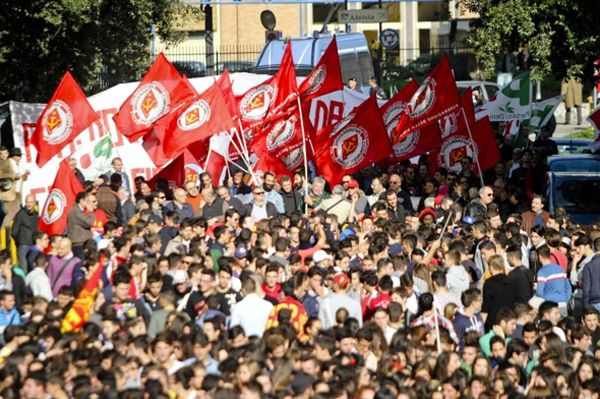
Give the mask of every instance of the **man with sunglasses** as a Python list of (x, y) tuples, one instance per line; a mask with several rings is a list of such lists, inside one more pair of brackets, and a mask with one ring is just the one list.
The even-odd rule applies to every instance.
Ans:
[(465, 210), (464, 216), (472, 216), (475, 220), (482, 221), (487, 219), (487, 212), (488, 206), (492, 203), (494, 198), (493, 189), (488, 186), (483, 186), (479, 191), (479, 197), (471, 201), (467, 206)]
[(252, 199), (250, 203), (244, 206), (242, 214), (245, 216), (249, 216), (256, 222), (268, 218), (273, 217), (278, 215), (277, 209), (273, 203), (269, 202), (265, 199), (265, 190), (260, 186), (254, 188), (252, 194)]

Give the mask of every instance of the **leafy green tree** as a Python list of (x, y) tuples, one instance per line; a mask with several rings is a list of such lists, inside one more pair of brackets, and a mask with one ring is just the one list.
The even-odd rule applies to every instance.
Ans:
[(470, 10), (479, 13), (481, 18), (475, 31), (469, 39), (470, 44), (476, 48), (478, 58), (487, 77), (494, 75), (494, 57), (504, 45), (516, 51), (521, 43), (527, 43), (533, 60), (532, 71), (532, 78), (537, 80), (552, 75), (559, 80), (567, 76), (578, 76), (589, 82), (594, 80), (593, 63), (600, 54), (600, 25), (597, 21), (597, 17), (600, 13), (600, 1), (594, 0), (458, 0)]
[(0, 6), (3, 11), (0, 15), (0, 100), (47, 101), (66, 70), (70, 70), (87, 93), (97, 91), (100, 86), (100, 76), (108, 85), (138, 79), (151, 62), (151, 27), (155, 25), (157, 37), (168, 44), (175, 44), (183, 39), (184, 33), (176, 29), (176, 24), (192, 16), (197, 11), (173, 0), (0, 0)]

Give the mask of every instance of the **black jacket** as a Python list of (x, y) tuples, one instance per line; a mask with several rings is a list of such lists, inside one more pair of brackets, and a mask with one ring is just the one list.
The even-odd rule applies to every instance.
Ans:
[[(275, 206), (273, 203), (267, 201), (266, 204), (267, 217), (274, 217), (279, 215)], [(244, 205), (242, 215), (245, 216), (251, 216), (254, 203), (252, 201), (251, 203)]]
[(11, 233), (16, 242), (17, 245), (33, 245), (33, 234), (37, 229), (39, 218), (38, 214), (34, 211), (30, 213), (24, 208), (21, 208), (17, 213), (14, 219)]
[(516, 302), (522, 303), (526, 303), (530, 300), (533, 295), (533, 278), (530, 270), (524, 266), (519, 266), (521, 267), (516, 268), (509, 272), (508, 277), (512, 281), (516, 288)]
[(590, 262), (585, 265), (584, 268), (582, 277), (583, 289), (583, 299), (584, 305), (600, 303), (600, 255), (595, 255)]
[(302, 196), (298, 190), (292, 189), (290, 192), (280, 191), (280, 195), (283, 197), (285, 215), (289, 216), (293, 213), (297, 211), (303, 211), (304, 202)]
[(478, 198), (471, 201), (467, 206), (464, 213), (465, 216), (471, 216), (478, 221), (482, 221), (487, 219), (487, 210), (486, 206), (482, 204)]
[(487, 314), (485, 325), (486, 332), (491, 329), (495, 322), (496, 315), (499, 309), (503, 307), (513, 308), (517, 297), (516, 288), (514, 283), (506, 274), (497, 274), (487, 279), (483, 286), (483, 299), (482, 312)]

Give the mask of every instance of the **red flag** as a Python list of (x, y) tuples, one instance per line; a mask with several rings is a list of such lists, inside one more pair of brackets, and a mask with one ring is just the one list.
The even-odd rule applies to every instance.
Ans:
[[(442, 167), (459, 172), (461, 168), (461, 161), (467, 156), (479, 161), (480, 166), (483, 171), (495, 166), (500, 157), (499, 151), (491, 125), (487, 117), (475, 122), (471, 88), (462, 95), (462, 108), (448, 114), (440, 120), (438, 124), (442, 139), (442, 145), (430, 154), (430, 168)], [(468, 128), (470, 128), (473, 140), (471, 139)]]
[(224, 133), (223, 134), (215, 135), (210, 138), (209, 148), (209, 152), (206, 158), (204, 169), (205, 172), (209, 173), (213, 181), (217, 186), (221, 185), (225, 177), (228, 164), (227, 156), (228, 157), (230, 143), (231, 139), (228, 134)]
[(151, 187), (155, 187), (157, 180), (162, 178), (168, 181), (170, 185), (173, 185), (177, 187), (182, 187), (186, 182), (191, 180), (194, 181), (199, 173), (200, 167), (192, 154), (186, 148), (180, 155), (156, 174), (153, 177), (149, 182)]
[(213, 134), (225, 131), (229, 131), (233, 126), (233, 119), (224, 101), (218, 84), (214, 84), (201, 94), (181, 106), (181, 111), (173, 112), (168, 118), (164, 118), (160, 124), (164, 124), (165, 133), (162, 142), (165, 155), (170, 156), (181, 151), (192, 143), (209, 138)]
[(240, 96), (235, 96), (236, 104), (236, 111), (240, 118), (241, 124), (245, 133), (261, 123), (266, 116), (269, 109), (273, 103), (277, 88), (277, 76), (273, 76), (264, 82), (253, 87)]
[(299, 88), (299, 92), (303, 103), (307, 103), (316, 98), (328, 93), (343, 89), (343, 82), (340, 64), (336, 37), (334, 36), (315, 68), (311, 72), (301, 84)]
[(168, 113), (178, 104), (196, 94), (182, 89), (181, 83), (182, 77), (172, 64), (160, 53), (141, 81), (136, 89), (124, 102), (113, 118), (118, 129), (121, 133), (128, 137), (130, 141), (134, 141), (150, 132), (152, 125), (160, 118)]
[(375, 96), (371, 96), (353, 111), (354, 115), (349, 121), (345, 119), (338, 124), (326, 127), (316, 136), (315, 151), (315, 158), (317, 169), (324, 178), (332, 185), (340, 182), (342, 175), (347, 174), (352, 174), (364, 167), (387, 157), (390, 153), (392, 147), (382, 120), (380, 116)]
[[(299, 143), (287, 148), (285, 154), (282, 154), (278, 152), (272, 153), (267, 152), (260, 154), (257, 164), (253, 168), (255, 172), (262, 176), (268, 171), (274, 172), (277, 177), (285, 175), (292, 177), (299, 168), (303, 166), (304, 159), (302, 143)], [(312, 158), (309, 152), (307, 160)], [(307, 145), (307, 151), (310, 149)]]
[(307, 112), (303, 112), (302, 121), (300, 111), (297, 105), (295, 104), (285, 112), (281, 113), (265, 124), (263, 128), (257, 132), (251, 148), (258, 155), (265, 153), (278, 153), (277, 158), (289, 153), (298, 144), (302, 145), (303, 134), (302, 133), (302, 123), (304, 124), (306, 138), (314, 136), (312, 125), (309, 120)]
[(229, 70), (226, 68), (216, 83), (221, 91), (223, 96), (223, 99), (228, 108), (229, 112), (232, 116), (236, 116), (236, 106), (235, 99), (233, 94), (232, 85), (230, 78)]
[(275, 115), (284, 110), (294, 101), (295, 101), (298, 94), (297, 80), (294, 66), (291, 41), (288, 41), (283, 55), (279, 69), (276, 75), (277, 79), (277, 89), (274, 98), (273, 106), (268, 111), (268, 116)]
[(83, 92), (71, 74), (67, 71), (37, 122), (35, 130), (31, 137), (31, 143), (37, 148), (37, 163), (40, 168), (44, 165), (80, 134), (86, 128), (93, 122), (98, 119), (98, 115), (92, 108)]
[(459, 108), (460, 104), (460, 100), (457, 88), (447, 56), (444, 56), (438, 64), (413, 95), (407, 105), (407, 112), (402, 114), (396, 128), (398, 131), (398, 141), (416, 130), (422, 129), (438, 121), (446, 115)]
[(416, 131), (402, 139), (398, 141), (398, 132), (395, 128), (397, 125), (401, 115), (406, 112), (406, 105), (417, 90), (419, 86), (415, 81), (411, 81), (400, 91), (380, 108), (381, 115), (391, 142), (393, 143), (392, 154), (383, 162), (386, 164), (393, 164), (422, 154), (430, 151), (440, 146), (441, 142), (439, 131), (432, 129), (425, 129), (422, 131)]
[(73, 206), (77, 206), (75, 203), (75, 199), (78, 193), (83, 191), (84, 189), (73, 171), (64, 159), (60, 164), (54, 183), (48, 196), (40, 217), (38, 228), (46, 233), (50, 236), (63, 234), (67, 227), (67, 217), (70, 210)]
[(266, 81), (250, 89), (242, 95), (236, 97), (236, 108), (239, 114), (242, 126), (248, 142), (253, 139), (248, 131), (259, 125), (275, 115), (294, 101), (298, 93), (296, 78), (292, 55), (291, 42), (288, 42), (277, 74)]
[(61, 332), (64, 334), (70, 332), (78, 332), (88, 321), (93, 309), (93, 304), (96, 298), (97, 291), (99, 287), (101, 277), (105, 264), (105, 256), (101, 255), (97, 265), (91, 276), (86, 282), (61, 323)]

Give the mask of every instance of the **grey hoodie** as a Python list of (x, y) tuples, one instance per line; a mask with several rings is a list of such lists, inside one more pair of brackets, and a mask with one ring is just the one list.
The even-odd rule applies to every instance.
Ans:
[(469, 288), (470, 283), (470, 279), (469, 275), (466, 270), (462, 266), (458, 265), (453, 267), (448, 270), (446, 274), (447, 282), (447, 287), (449, 292), (453, 294), (459, 298), (463, 292)]

